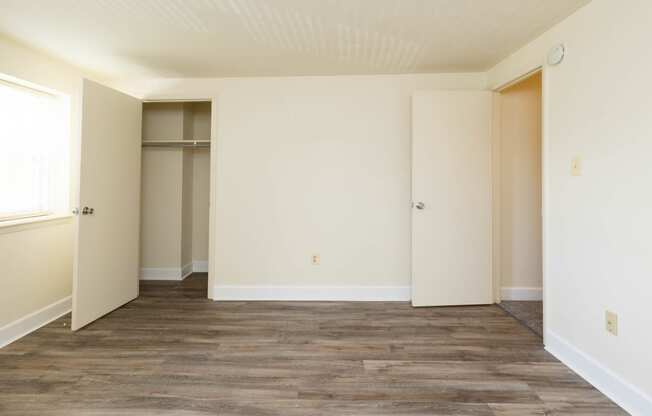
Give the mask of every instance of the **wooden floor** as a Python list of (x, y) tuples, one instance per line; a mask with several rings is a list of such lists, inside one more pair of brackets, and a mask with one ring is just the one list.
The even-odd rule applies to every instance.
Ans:
[(597, 415), (624, 415), (623, 411), (543, 350), (540, 338), (496, 306), (412, 309), (408, 303), (340, 302), (212, 302), (205, 299), (205, 276), (194, 276), (181, 283), (143, 283), (140, 298), (74, 334), (69, 331), (69, 315), (0, 350), (0, 415), (353, 415), (454, 415), (458, 416)]
[(540, 337), (543, 337), (543, 301), (509, 301), (503, 300), (498, 306), (521, 323), (527, 327)]

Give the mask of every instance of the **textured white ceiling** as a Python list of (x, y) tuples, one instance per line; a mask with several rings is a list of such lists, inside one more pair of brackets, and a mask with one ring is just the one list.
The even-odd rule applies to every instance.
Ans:
[(591, 0), (55, 0), (0, 0), (0, 32), (27, 44), (102, 75), (113, 77), (149, 76), (172, 77), (209, 77), (232, 76), (409, 73), (420, 72), (476, 71), (485, 70)]

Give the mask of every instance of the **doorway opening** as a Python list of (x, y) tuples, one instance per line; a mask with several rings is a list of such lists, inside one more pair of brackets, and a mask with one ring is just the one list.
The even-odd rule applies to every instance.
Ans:
[(210, 101), (175, 101), (171, 102), (147, 102), (143, 103), (142, 135), (141, 232), (140, 265), (141, 293), (154, 296), (157, 290), (163, 288), (169, 295), (171, 287), (182, 296), (207, 298), (208, 274), (210, 159), (211, 116), (212, 110)]
[(542, 177), (542, 73), (540, 70), (498, 91), (499, 141), (496, 152), (495, 193), (499, 207), (495, 210), (496, 250), (494, 254), (499, 291), (497, 295), (499, 306), (539, 336), (543, 337), (543, 298)]

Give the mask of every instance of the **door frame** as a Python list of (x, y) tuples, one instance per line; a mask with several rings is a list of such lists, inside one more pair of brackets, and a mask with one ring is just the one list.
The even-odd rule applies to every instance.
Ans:
[[(547, 272), (548, 235), (549, 223), (549, 146), (550, 142), (546, 126), (548, 125), (548, 88), (549, 82), (547, 65), (539, 64), (534, 67), (522, 72), (517, 76), (506, 82), (491, 89), (497, 96), (506, 89), (522, 81), (539, 72), (541, 73), (541, 173), (541, 200), (542, 280), (543, 326), (543, 344), (546, 345), (546, 332), (548, 311), (546, 290)], [(493, 280), (495, 287), (496, 303), (501, 302), (501, 278), (500, 273), (496, 272), (500, 266), (500, 244), (494, 244), (493, 260), (494, 264), (494, 275)], [(500, 125), (494, 128), (494, 149), (499, 146), (500, 130)], [(494, 235), (496, 235), (496, 227), (500, 225), (498, 211), (496, 210), (493, 215), (494, 221)], [(493, 156), (494, 170), (500, 166), (500, 154)], [(493, 181), (494, 191), (500, 190), (500, 184), (495, 175)], [(499, 105), (495, 110), (494, 121), (501, 115)], [(497, 199), (494, 193), (494, 208)]]
[(214, 188), (217, 171), (216, 166), (217, 142), (216, 138), (217, 118), (217, 113), (215, 110), (217, 101), (215, 97), (198, 96), (188, 96), (184, 97), (174, 96), (158, 96), (155, 98), (149, 98), (145, 97), (140, 100), (144, 103), (160, 103), (201, 102), (211, 102), (211, 108), (210, 160), (209, 183), (209, 220), (208, 225), (209, 229), (208, 250), (208, 279), (207, 298), (213, 300), (213, 290), (215, 277), (214, 268), (214, 255), (213, 246), (214, 248), (215, 203), (215, 193)]

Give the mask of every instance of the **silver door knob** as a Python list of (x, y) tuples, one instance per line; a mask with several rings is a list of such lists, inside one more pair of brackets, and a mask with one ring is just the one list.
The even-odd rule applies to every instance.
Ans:
[(79, 211), (80, 212), (78, 208), (74, 208), (72, 211), (72, 214), (75, 215), (79, 215)]
[(416, 202), (414, 205), (416, 209), (423, 210), (425, 207), (425, 203), (421, 202)]
[(81, 210), (82, 215), (92, 215), (94, 212), (94, 208), (92, 208), (85, 206), (84, 208), (83, 206), (82, 212)]

